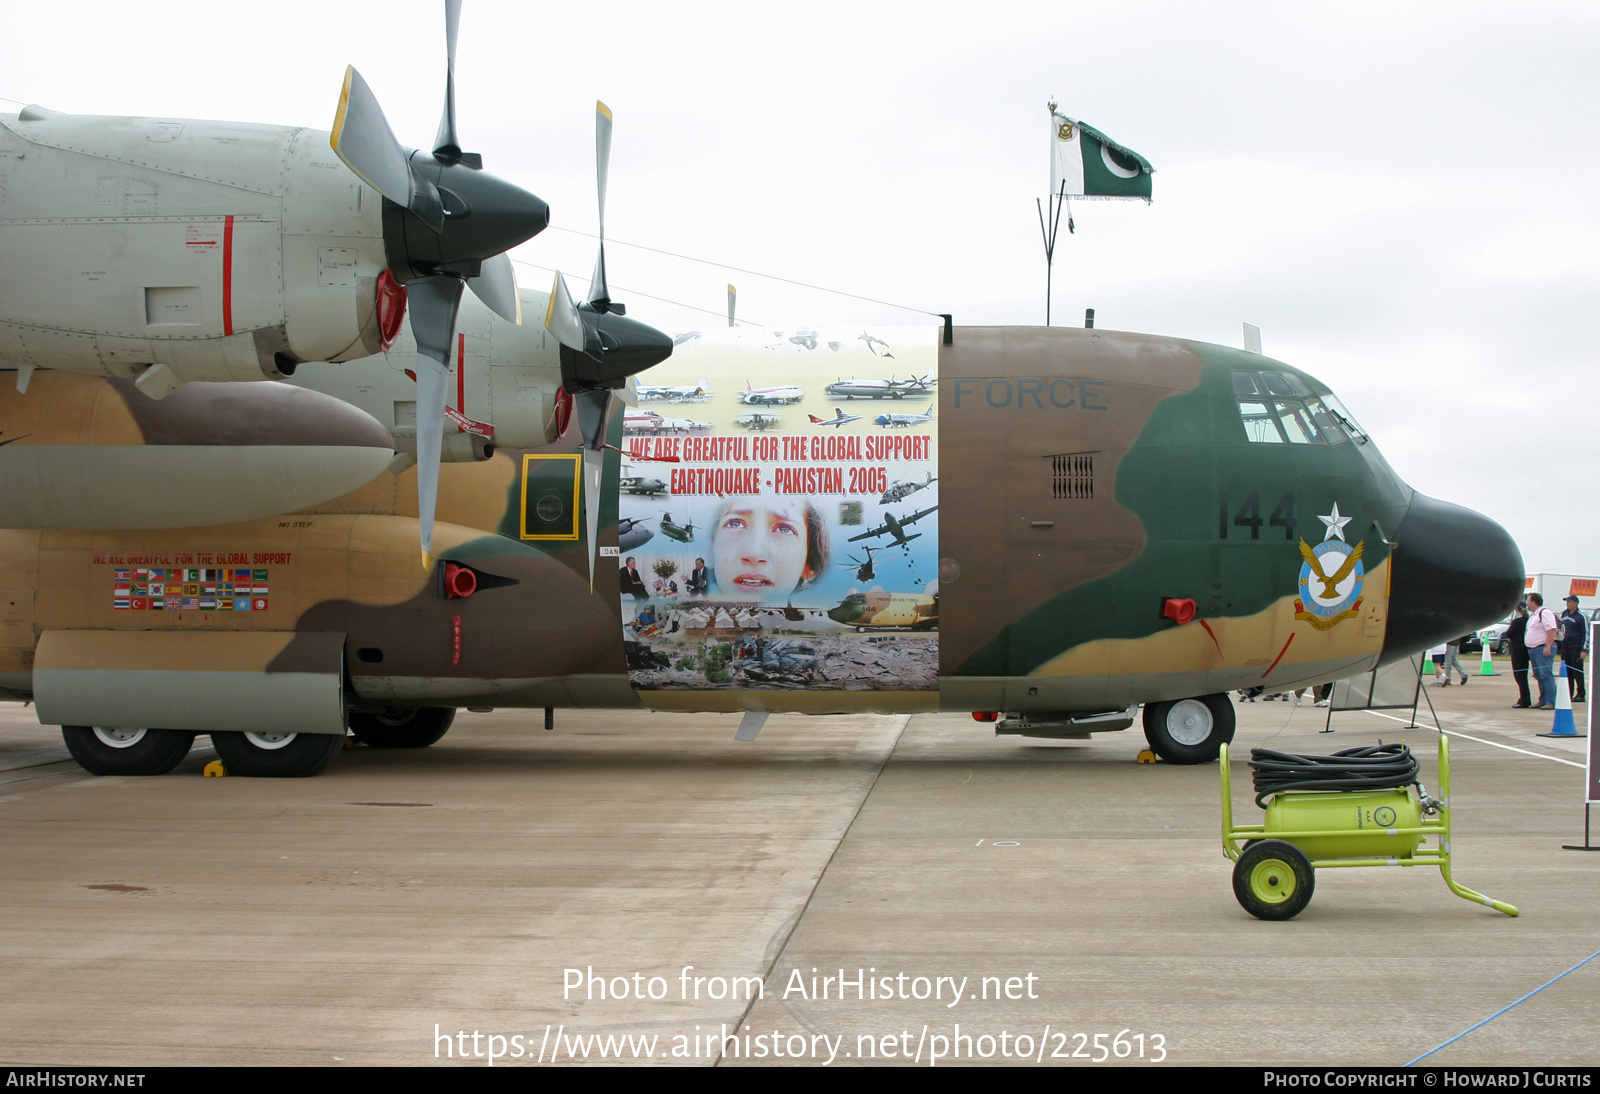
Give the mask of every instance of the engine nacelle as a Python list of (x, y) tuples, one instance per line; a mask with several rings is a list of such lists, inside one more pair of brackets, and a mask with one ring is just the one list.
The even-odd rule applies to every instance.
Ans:
[(302, 361), (339, 361), (378, 353), (400, 320), (391, 294), (385, 316), (379, 285), (386, 267), (381, 196), (354, 176), (333, 154), (326, 131), (239, 123), (73, 115), (29, 107), (16, 116), (0, 116), (0, 301), (0, 363), (132, 378), (162, 364), (175, 382), (276, 379), (291, 374)]
[[(495, 315), (471, 293), (463, 295), (449, 368), (443, 460), (462, 463), (484, 458), (491, 446), (530, 448), (553, 443), (559, 435), (556, 407), (557, 394), (563, 384), (561, 348), (553, 336), (532, 317), (543, 316), (549, 299), (546, 293), (520, 290), (524, 323), (518, 326)], [(416, 384), (406, 371), (415, 363), (415, 346), (409, 328), (402, 330), (389, 353), (334, 364), (310, 363), (300, 368), (288, 383), (328, 394), (361, 408), (391, 431), (396, 451), (416, 452)], [(489, 433), (472, 433), (479, 427), (490, 427)]]

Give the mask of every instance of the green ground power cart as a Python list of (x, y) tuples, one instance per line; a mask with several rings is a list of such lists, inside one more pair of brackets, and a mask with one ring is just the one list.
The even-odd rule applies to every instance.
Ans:
[[(1437, 866), (1447, 886), (1454, 894), (1515, 917), (1518, 909), (1459, 885), (1451, 876), (1450, 780), (1447, 735), (1439, 734), (1439, 799), (1433, 799), (1418, 780), (1419, 765), (1405, 744), (1366, 746), (1324, 756), (1302, 756), (1253, 748), (1251, 756), (1257, 803), (1266, 810), (1264, 824), (1234, 825), (1228, 745), (1221, 747), (1222, 835), (1224, 854), (1234, 862), (1233, 885), (1237, 899), (1249, 913), (1263, 920), (1288, 920), (1303, 910), (1313, 898), (1315, 869), (1375, 866)], [(1431, 837), (1435, 846), (1422, 846)]]

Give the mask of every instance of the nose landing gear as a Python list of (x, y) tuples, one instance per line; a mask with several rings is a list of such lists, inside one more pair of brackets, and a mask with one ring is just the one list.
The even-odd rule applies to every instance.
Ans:
[(1152, 750), (1168, 763), (1193, 765), (1210, 762), (1218, 758), (1221, 746), (1233, 739), (1236, 724), (1234, 707), (1225, 694), (1217, 694), (1198, 698), (1183, 699), (1146, 704), (1143, 711), (1144, 731)]

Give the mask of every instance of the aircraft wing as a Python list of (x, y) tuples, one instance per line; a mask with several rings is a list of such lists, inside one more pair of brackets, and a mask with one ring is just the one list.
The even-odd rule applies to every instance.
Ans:
[(887, 534), (889, 531), (888, 525), (884, 524), (876, 528), (850, 538), (847, 542), (855, 542)]
[(933, 513), (939, 509), (937, 505), (918, 511), (911, 516), (900, 520), (899, 522), (902, 527), (912, 524), (924, 517)]

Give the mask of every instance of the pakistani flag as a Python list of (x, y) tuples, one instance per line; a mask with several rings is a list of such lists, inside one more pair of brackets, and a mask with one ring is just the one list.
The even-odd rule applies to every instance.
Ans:
[(1061, 194), (1064, 182), (1066, 196), (1093, 199), (1140, 199), (1147, 203), (1151, 200), (1153, 168), (1143, 156), (1115, 142), (1093, 127), (1060, 114), (1051, 103), (1051, 195)]

